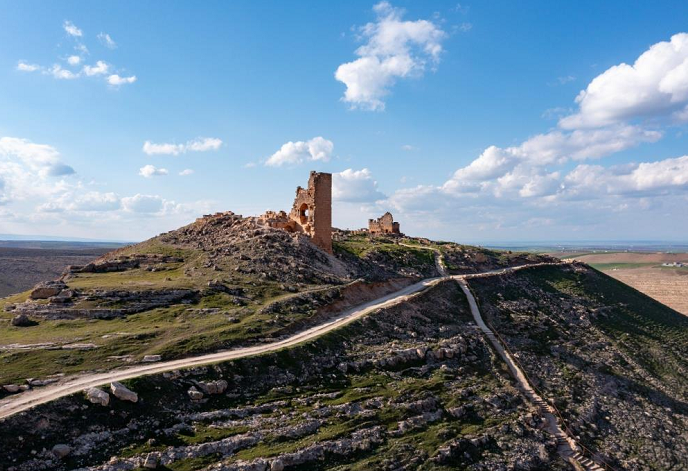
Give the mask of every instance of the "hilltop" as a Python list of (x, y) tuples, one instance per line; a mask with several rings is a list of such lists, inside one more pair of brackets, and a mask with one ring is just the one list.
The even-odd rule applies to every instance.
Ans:
[[(6, 367), (0, 369), (0, 384), (22, 382), (29, 370), (34, 378), (50, 379), (52, 375), (114, 368), (142, 361), (145, 356), (156, 355), (169, 359), (277, 339), (325, 319), (347, 307), (373, 299), (425, 278), (439, 276), (432, 248), (441, 252), (450, 273), (467, 273), (547, 259), (539, 256), (498, 252), (480, 248), (411, 238), (377, 237), (341, 232), (335, 233), (334, 254), (328, 254), (313, 244), (308, 237), (261, 225), (256, 218), (242, 217), (229, 212), (200, 219), (194, 223), (143, 242), (110, 252), (85, 265), (69, 267), (64, 275), (36, 290), (31, 290), (0, 300), (0, 328), (3, 332), (0, 359)], [(22, 327), (11, 326), (11, 320), (23, 314), (37, 325)]]

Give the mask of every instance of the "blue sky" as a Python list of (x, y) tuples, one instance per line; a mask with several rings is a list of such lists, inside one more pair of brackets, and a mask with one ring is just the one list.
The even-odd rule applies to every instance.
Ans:
[(369, 218), (391, 209), (407, 234), (466, 241), (649, 239), (685, 241), (688, 228), (688, 161), (685, 136), (688, 108), (688, 4), (674, 2), (560, 2), (328, 2), (64, 2), (0, 2), (0, 233), (38, 234), (105, 239), (140, 240), (181, 225), (208, 211), (231, 210), (248, 216), (269, 209), (289, 209), (295, 186), (305, 184), (310, 169), (335, 173), (335, 225), (361, 228)]

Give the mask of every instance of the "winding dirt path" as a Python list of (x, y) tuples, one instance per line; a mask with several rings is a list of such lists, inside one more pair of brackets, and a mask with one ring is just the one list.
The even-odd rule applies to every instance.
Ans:
[(546, 430), (557, 439), (557, 451), (563, 459), (569, 462), (573, 461), (587, 471), (603, 471), (603, 468), (581, 454), (580, 449), (572, 438), (562, 428), (554, 414), (554, 408), (549, 404), (533, 389), (525, 375), (512, 356), (504, 347), (491, 329), (485, 323), (482, 317), (475, 298), (469, 288), (465, 279), (482, 275), (467, 275), (463, 276), (452, 276), (458, 283), (468, 300), (471, 312), (476, 323), (491, 343), (497, 352), (506, 364), (524, 394), (529, 401), (537, 406), (546, 421)]

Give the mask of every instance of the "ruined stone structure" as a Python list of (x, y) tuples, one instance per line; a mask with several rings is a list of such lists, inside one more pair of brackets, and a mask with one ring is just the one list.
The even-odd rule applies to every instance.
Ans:
[(384, 215), (377, 219), (369, 219), (369, 225), (368, 230), (371, 235), (388, 234), (393, 234), (400, 235), (400, 226), (398, 222), (394, 222), (392, 214), (390, 212), (386, 212)]
[(268, 211), (259, 218), (259, 222), (268, 226), (285, 230), (289, 232), (299, 232), (308, 235), (317, 246), (329, 253), (333, 253), (332, 248), (332, 175), (328, 173), (323, 173), (311, 171), (307, 188), (297, 187), (296, 196), (291, 210), (289, 214), (283, 211)]

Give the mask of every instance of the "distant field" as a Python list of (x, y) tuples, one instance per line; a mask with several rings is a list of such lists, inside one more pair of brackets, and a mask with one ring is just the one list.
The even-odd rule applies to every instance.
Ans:
[(72, 244), (64, 242), (57, 243), (28, 241), (24, 242), (14, 241), (8, 242), (0, 241), (0, 298), (29, 289), (38, 282), (58, 278), (67, 265), (74, 265), (85, 264), (113, 249), (114, 245), (79, 243)]
[(585, 254), (561, 253), (550, 253), (552, 255), (564, 258), (574, 258), (589, 264), (595, 268), (631, 286), (683, 314), (688, 316), (688, 268), (681, 268), (663, 267), (661, 263), (668, 263), (679, 262), (688, 263), (688, 253), (658, 253), (617, 252), (613, 253), (589, 253)]

